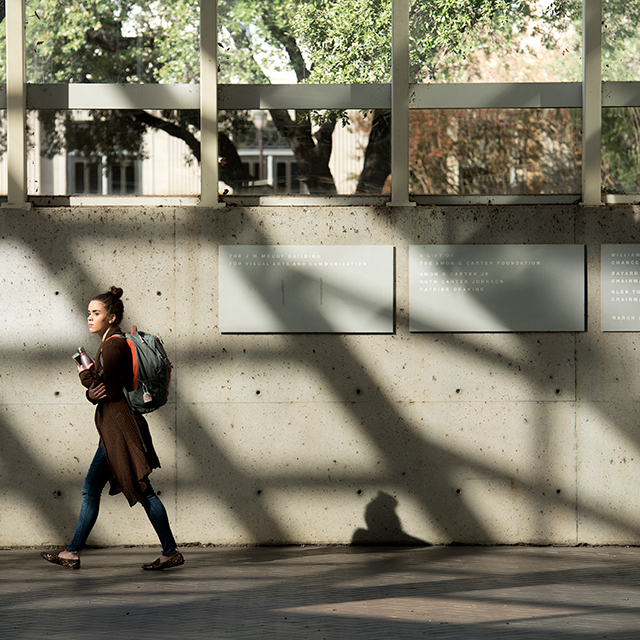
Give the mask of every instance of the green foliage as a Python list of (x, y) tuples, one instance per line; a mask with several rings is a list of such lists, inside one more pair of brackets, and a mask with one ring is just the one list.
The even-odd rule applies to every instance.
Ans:
[[(224, 81), (255, 83), (267, 82), (270, 75), (289, 69), (298, 81), (322, 84), (335, 83), (388, 83), (391, 78), (391, 48), (392, 0), (274, 0), (267, 4), (259, 0), (220, 0), (220, 39), (223, 44), (220, 67)], [(414, 0), (411, 5), (411, 44), (413, 76), (417, 79), (432, 78), (445, 55), (466, 55), (474, 43), (470, 35), (478, 36), (481, 24), (508, 35), (511, 26), (522, 20), (529, 3), (519, 0)]]
[(28, 0), (26, 4), (27, 80), (32, 83), (73, 82), (109, 83), (164, 82), (196, 82), (199, 75), (199, 13), (197, 0), (175, 0), (171, 5), (153, 0), (96, 0), (92, 2), (61, 2), (57, 0)]
[(604, 108), (602, 116), (603, 142), (603, 190), (607, 192), (620, 193), (638, 193), (640, 189), (640, 108), (636, 107), (628, 108)]
[(391, 0), (313, 0), (299, 3), (293, 19), (293, 30), (308, 62), (310, 73), (305, 80), (312, 83), (371, 83), (390, 82), (391, 68), (391, 21), (392, 5)]
[(495, 30), (504, 34), (509, 33), (507, 27), (523, 17), (523, 7), (527, 8), (527, 3), (520, 0), (509, 1), (505, 0), (416, 0), (412, 3), (411, 20), (411, 76), (417, 81), (431, 80), (435, 78), (441, 64), (450, 56), (467, 58), (478, 43), (476, 38), (483, 33), (478, 27), (487, 25), (492, 28), (484, 34)]
[(262, 84), (270, 82), (270, 77), (297, 69), (298, 73), (304, 75), (304, 62), (292, 34), (291, 18), (293, 14), (292, 5), (298, 4), (289, 0), (275, 0), (265, 3), (254, 0), (220, 0), (218, 7), (218, 38), (220, 46), (219, 63), (220, 81), (230, 83)]
[[(6, 69), (5, 54), (0, 55), (0, 83), (6, 82)], [(6, 19), (5, 20), (0, 21), (0, 47), (4, 47), (5, 45)], [(0, 51), (4, 51), (4, 49), (0, 49)]]
[[(627, 108), (604, 108), (602, 115), (603, 146), (602, 155), (603, 177), (603, 190), (609, 192), (636, 193), (640, 192), (640, 109), (636, 107)], [(640, 71), (638, 64), (640, 57), (640, 38), (638, 34), (638, 24), (640, 20), (640, 3), (623, 0), (604, 0), (603, 5), (603, 81), (640, 81)]]
[[(199, 4), (198, 0), (172, 0), (172, 2), (153, 2), (154, 22), (158, 24), (154, 38), (154, 46), (157, 53), (156, 59), (152, 63), (155, 68), (154, 79), (162, 83), (198, 83), (200, 76), (200, 25)], [(149, 15), (139, 17), (138, 30), (144, 33), (149, 24)]]
[(638, 25), (640, 21), (640, 3), (623, 0), (604, 0), (603, 5), (603, 20), (602, 24), (603, 42), (603, 81), (619, 81), (640, 80), (640, 70), (637, 65), (640, 58), (640, 38), (638, 32)]
[(122, 21), (130, 7), (129, 2), (107, 2), (88, 4), (77, 2), (59, 2), (55, 0), (29, 0), (26, 4), (26, 33), (27, 81), (34, 83), (60, 82), (64, 83), (79, 82), (127, 82), (135, 75), (137, 62), (131, 50), (131, 40), (122, 35)]
[[(413, 76), (417, 82), (463, 82), (476, 81), (493, 82), (570, 81), (579, 80), (581, 71), (580, 52), (581, 7), (574, 13), (568, 2), (543, 2), (536, 0), (516, 0), (512, 3), (498, 2), (487, 3), (462, 1), (454, 3), (461, 13), (443, 17), (455, 26), (452, 32), (440, 31), (435, 37), (418, 38), (413, 59)], [(447, 2), (444, 10), (452, 12), (451, 3)], [(433, 5), (429, 5), (428, 10), (434, 10)]]
[[(168, 3), (156, 0), (26, 0), (28, 83), (196, 83), (199, 78), (199, 0), (178, 0)], [(392, 0), (219, 0), (219, 51), (220, 81), (230, 83), (306, 82), (315, 83), (385, 83), (390, 81)], [(559, 80), (579, 76), (582, 0), (411, 0), (411, 72), (414, 82), (486, 79), (486, 61), (517, 67), (521, 60), (530, 60), (533, 71), (540, 51), (531, 45), (532, 40), (548, 50), (540, 65), (551, 64)], [(66, 142), (68, 148), (109, 154), (140, 153), (145, 127), (160, 128), (185, 140), (197, 156), (198, 115), (169, 111), (156, 114), (94, 112), (95, 127), (81, 127), (71, 115), (41, 114), (46, 127), (49, 154)], [(608, 80), (638, 80), (640, 3), (623, 0), (603, 0), (603, 79)], [(620, 190), (638, 189), (640, 124), (635, 110), (604, 111), (603, 162), (607, 187)], [(515, 162), (520, 136), (508, 152), (497, 144), (486, 147), (487, 162)], [(554, 128), (545, 120), (528, 122), (528, 137), (549, 144)], [(330, 126), (345, 118), (344, 112), (311, 113), (316, 126)], [(500, 134), (489, 117), (469, 127), (478, 127), (492, 137)], [(231, 132), (234, 120), (246, 127), (246, 114), (235, 113), (222, 125), (222, 131)], [(442, 136), (448, 129), (435, 117), (423, 125), (435, 128), (432, 134)], [(4, 48), (5, 21), (0, 21), (0, 47)], [(0, 56), (0, 82), (4, 77), (4, 56)], [(283, 113), (277, 118), (281, 127), (289, 127)], [(427, 143), (436, 161), (438, 155), (433, 144)], [(565, 144), (559, 131), (557, 145)], [(466, 152), (476, 154), (475, 146)]]

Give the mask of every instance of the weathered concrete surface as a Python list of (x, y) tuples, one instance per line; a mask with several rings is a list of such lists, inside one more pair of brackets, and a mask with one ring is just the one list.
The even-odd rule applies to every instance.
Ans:
[(86, 550), (80, 571), (72, 571), (43, 562), (37, 550), (0, 551), (0, 635), (7, 639), (38, 640), (45, 637), (72, 640), (135, 637), (143, 640), (162, 638), (234, 640), (291, 639), (372, 640), (430, 638), (445, 640), (475, 639), (586, 640), (606, 638), (636, 640), (640, 623), (640, 548), (431, 547), (424, 548), (302, 547), (186, 548), (184, 565), (161, 573), (141, 571), (140, 565), (155, 559), (158, 549), (143, 548)]
[[(149, 417), (164, 467), (153, 473), (180, 542), (225, 543), (333, 543), (422, 540), (434, 543), (640, 543), (638, 426), (640, 385), (637, 334), (600, 333), (600, 244), (640, 242), (639, 215), (637, 207), (479, 207), (401, 209), (366, 207), (294, 207), (205, 210), (188, 207), (0, 210), (0, 357), (0, 422), (0, 545), (62, 544), (72, 535), (79, 504), (81, 483), (97, 443), (92, 407), (84, 398), (70, 355), (82, 343), (92, 353), (98, 346), (86, 331), (84, 315), (90, 297), (116, 283), (125, 290), (125, 321), (161, 334), (176, 368), (169, 405)], [(217, 273), (219, 244), (384, 244), (396, 247), (396, 332), (392, 335), (221, 335), (217, 326)], [(408, 326), (408, 249), (411, 244), (559, 243), (587, 245), (588, 325), (585, 333), (477, 334), (410, 334)], [(122, 497), (106, 498), (91, 543), (97, 545), (149, 544), (156, 541), (140, 507), (130, 510)]]

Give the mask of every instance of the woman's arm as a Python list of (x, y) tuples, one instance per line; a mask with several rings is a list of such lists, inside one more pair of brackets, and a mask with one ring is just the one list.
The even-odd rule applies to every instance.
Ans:
[(96, 404), (101, 400), (106, 399), (106, 390), (104, 384), (98, 380), (95, 371), (95, 367), (93, 363), (88, 368), (79, 368), (79, 375), (81, 383), (87, 388), (86, 397), (92, 404)]
[(78, 369), (79, 373), (79, 377), (82, 384), (87, 388), (89, 388), (95, 384), (98, 380), (95, 371), (95, 366), (92, 364), (90, 367), (82, 369)]

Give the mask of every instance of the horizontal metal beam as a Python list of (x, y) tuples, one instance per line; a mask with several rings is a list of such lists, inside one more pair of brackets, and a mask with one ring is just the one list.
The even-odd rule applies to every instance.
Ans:
[(603, 106), (608, 107), (635, 107), (640, 106), (640, 82), (603, 82), (602, 97)]
[(316, 85), (304, 84), (282, 85), (219, 85), (220, 109), (358, 109), (391, 108), (391, 85), (387, 84)]
[(461, 109), (500, 108), (563, 108), (580, 107), (582, 103), (581, 90), (581, 82), (573, 83), (476, 83), (454, 84), (423, 84), (413, 85), (410, 104), (411, 108)]
[(29, 84), (27, 88), (27, 108), (36, 110), (55, 109), (53, 110), (92, 109), (199, 109), (200, 85), (160, 85), (128, 84)]
[[(29, 109), (200, 109), (200, 85), (109, 85), (92, 84), (27, 85), (27, 104)], [(391, 103), (389, 85), (218, 85), (219, 109), (354, 109), (389, 108)]]
[[(523, 108), (580, 108), (582, 103), (581, 83), (506, 83), (470, 84), (412, 84), (410, 107), (422, 109)], [(32, 109), (200, 109), (200, 85), (153, 85), (43, 84), (39, 85), (27, 85), (27, 108)], [(391, 85), (219, 85), (219, 109), (358, 109), (391, 108)], [(627, 107), (640, 106), (640, 82), (603, 82), (603, 107)], [(6, 86), (0, 83), (0, 109), (6, 109)]]

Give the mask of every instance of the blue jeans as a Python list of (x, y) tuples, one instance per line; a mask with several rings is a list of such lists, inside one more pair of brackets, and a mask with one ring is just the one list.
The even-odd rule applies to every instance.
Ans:
[[(102, 443), (100, 443), (89, 469), (82, 488), (82, 504), (74, 536), (66, 550), (76, 554), (82, 550), (98, 516), (101, 494), (111, 476), (111, 472)], [(177, 552), (177, 546), (171, 530), (166, 511), (161, 501), (149, 483), (148, 487), (139, 501), (145, 510), (150, 521), (160, 540), (162, 547), (162, 554), (168, 556)]]

